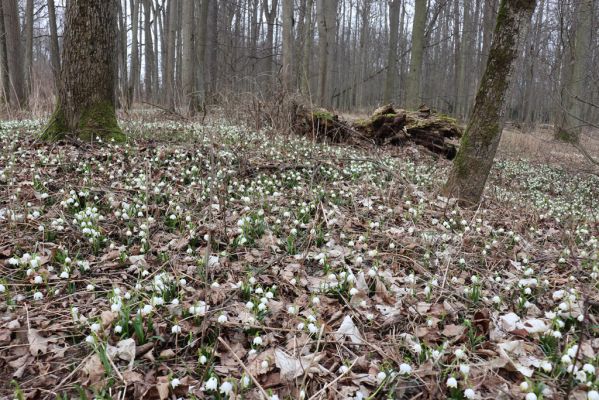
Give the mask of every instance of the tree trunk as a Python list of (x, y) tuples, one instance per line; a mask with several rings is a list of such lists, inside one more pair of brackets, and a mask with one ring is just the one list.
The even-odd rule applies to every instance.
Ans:
[(23, 57), (21, 43), (19, 17), (17, 0), (3, 0), (4, 21), (7, 47), (7, 56), (9, 67), (9, 76), (10, 80), (9, 85), (11, 104), (14, 108), (19, 108), (25, 106), (25, 95), (23, 75)]
[(473, 110), (447, 182), (443, 190), (445, 195), (457, 197), (462, 205), (473, 205), (479, 202), (493, 162), (502, 131), (502, 118), (504, 111), (506, 94), (509, 87), (511, 74), (518, 55), (518, 43), (521, 32), (528, 29), (535, 6), (535, 0), (501, 0), (495, 31), (485, 72), (481, 81)]
[(330, 90), (332, 75), (331, 71), (333, 58), (333, 47), (336, 31), (335, 22), (336, 20), (337, 0), (318, 0), (318, 21), (319, 47), (319, 84), (318, 97), (320, 105), (324, 107), (329, 107), (331, 103), (331, 97)]
[(197, 71), (196, 81), (197, 99), (197, 104), (200, 109), (204, 109), (206, 100), (206, 77), (207, 69), (206, 56), (207, 48), (208, 26), (208, 20), (210, 0), (202, 0), (198, 6), (199, 10), (198, 25), (196, 29), (196, 49)]
[(144, 10), (144, 65), (145, 63), (144, 80), (145, 96), (147, 101), (151, 101), (153, 98), (153, 66), (154, 62), (153, 49), (151, 25), (152, 24), (151, 17), (151, 5), (152, 0), (144, 0), (143, 6)]
[(182, 84), (184, 107), (187, 111), (189, 116), (193, 116), (197, 108), (197, 103), (195, 93), (194, 77), (195, 63), (194, 22), (194, 0), (182, 0), (181, 4), (183, 8), (183, 16), (182, 37), (183, 43)]
[(577, 19), (577, 23), (574, 35), (574, 44), (570, 51), (568, 62), (569, 66), (566, 78), (562, 84), (562, 88), (560, 94), (560, 107), (555, 128), (555, 138), (559, 140), (574, 143), (578, 143), (582, 132), (582, 128), (585, 124), (583, 112), (584, 108), (583, 102), (581, 101), (584, 97), (584, 87), (588, 71), (587, 64), (587, 56), (590, 49), (592, 28), (593, 8), (593, 0), (582, 0), (578, 6)]
[(139, 60), (140, 60), (139, 53), (138, 35), (139, 17), (139, 2), (142, 0), (130, 0), (131, 16), (131, 34), (132, 38), (131, 51), (131, 69), (127, 100), (128, 104), (127, 107), (130, 108), (138, 89), (140, 71)]
[(50, 33), (50, 43), (51, 63), (53, 71), (55, 81), (58, 88), (58, 82), (60, 78), (60, 53), (58, 39), (56, 16), (55, 8), (55, 4), (54, 0), (48, 0), (48, 14)]
[(126, 138), (118, 126), (115, 110), (116, 46), (117, 41), (116, 0), (97, 1), (93, 0), (69, 0), (67, 8), (64, 35), (61, 80), (58, 103), (55, 111), (42, 135), (43, 139), (58, 139), (71, 134), (87, 141), (97, 138), (122, 141)]
[(314, 0), (306, 0), (306, 10), (304, 26), (304, 30), (302, 54), (302, 61), (301, 86), (302, 94), (309, 96), (311, 91), (310, 82), (310, 69), (312, 54), (312, 45), (313, 39), (312, 22), (313, 8)]
[(265, 72), (268, 77), (271, 78), (273, 77), (274, 57), (274, 37), (275, 21), (277, 13), (278, 0), (271, 0), (271, 8), (268, 7), (268, 0), (264, 0), (263, 7), (264, 12), (267, 26), (266, 45), (266, 56), (264, 57), (265, 61)]
[(3, 2), (0, 0), (0, 87), (1, 91), (0, 95), (6, 104), (10, 104), (10, 93), (11, 95), (10, 85), (9, 66), (7, 53), (6, 34), (4, 22)]
[(391, 102), (397, 89), (396, 88), (395, 79), (397, 75), (397, 53), (398, 39), (399, 17), (401, 2), (400, 0), (393, 0), (389, 2), (389, 23), (390, 27), (389, 48), (387, 60), (387, 71), (384, 89), (383, 103), (387, 104)]
[(167, 42), (165, 58), (166, 58), (166, 73), (164, 78), (167, 107), (170, 109), (174, 110), (175, 106), (175, 74), (176, 37), (177, 15), (177, 0), (169, 0), (167, 7)]
[(411, 109), (416, 109), (421, 105), (420, 89), (422, 70), (422, 65), (424, 49), (424, 40), (426, 20), (427, 0), (415, 0), (415, 10), (412, 33), (412, 48), (410, 64), (410, 68), (407, 85), (407, 96), (406, 103)]
[(293, 0), (283, 0), (282, 7), (283, 30), (282, 47), (282, 79), (284, 90), (291, 93), (294, 89), (293, 80), (293, 12)]
[(25, 10), (25, 46), (24, 75), (25, 83), (24, 96), (29, 97), (32, 91), (32, 77), (33, 55), (33, 27), (34, 7), (33, 0), (27, 0)]

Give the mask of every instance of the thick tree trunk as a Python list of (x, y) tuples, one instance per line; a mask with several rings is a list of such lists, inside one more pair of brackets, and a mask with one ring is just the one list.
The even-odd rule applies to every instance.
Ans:
[(3, 0), (3, 9), (7, 48), (7, 56), (9, 67), (9, 74), (10, 80), (9, 85), (11, 105), (16, 108), (24, 107), (25, 103), (24, 73), (23, 62), (23, 57), (21, 43), (19, 17), (17, 0)]
[(390, 27), (389, 48), (387, 60), (387, 71), (384, 90), (383, 101), (386, 104), (392, 102), (393, 94), (397, 91), (395, 80), (397, 73), (397, 52), (398, 40), (399, 18), (401, 2), (400, 0), (393, 0), (389, 2), (389, 23)]
[(422, 65), (424, 50), (424, 41), (426, 21), (427, 0), (415, 0), (415, 10), (412, 33), (412, 48), (410, 64), (410, 68), (407, 85), (407, 96), (406, 103), (409, 108), (416, 109), (420, 106), (421, 102), (420, 94), (420, 90), (422, 70)]
[(42, 135), (44, 139), (58, 139), (68, 135), (75, 135), (86, 141), (97, 139), (123, 141), (125, 137), (118, 125), (115, 112), (115, 98), (116, 64), (115, 56), (117, 39), (116, 0), (97, 1), (93, 0), (70, 0), (67, 7), (64, 37), (61, 78), (58, 103), (49, 123)]
[(282, 7), (283, 30), (282, 47), (282, 80), (285, 91), (290, 92), (294, 91), (293, 78), (293, 4), (293, 0), (283, 0)]
[(485, 72), (480, 85), (473, 110), (447, 182), (443, 191), (445, 195), (458, 198), (462, 205), (473, 205), (479, 202), (493, 162), (502, 131), (502, 120), (506, 95), (514, 65), (518, 55), (518, 43), (521, 33), (528, 28), (535, 6), (535, 0), (501, 0), (495, 31)]
[(195, 59), (194, 24), (194, 0), (182, 0), (181, 4), (183, 8), (183, 24), (182, 29), (183, 51), (182, 77), (183, 83), (182, 89), (185, 108), (190, 116), (194, 115), (197, 108), (197, 102), (194, 83)]

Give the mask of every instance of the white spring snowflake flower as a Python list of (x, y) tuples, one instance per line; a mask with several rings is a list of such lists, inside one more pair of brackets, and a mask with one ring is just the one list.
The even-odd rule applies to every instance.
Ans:
[(171, 333), (176, 334), (180, 334), (182, 331), (182, 329), (180, 325), (173, 325), (171, 329)]
[(468, 388), (464, 390), (464, 397), (468, 399), (474, 399), (476, 396), (476, 394), (474, 390), (470, 388)]
[(384, 371), (380, 371), (377, 375), (376, 378), (379, 383), (383, 382), (386, 379), (387, 375)]
[(217, 320), (219, 324), (223, 324), (227, 322), (228, 320), (228, 318), (226, 314), (220, 314)]
[(217, 390), (218, 386), (218, 381), (216, 377), (210, 377), (204, 384), (206, 390), (210, 391), (214, 391)]
[(176, 388), (176, 387), (180, 386), (181, 382), (178, 378), (173, 378), (170, 382), (170, 384), (172, 388)]
[(451, 377), (447, 379), (446, 383), (447, 387), (452, 388), (457, 388), (458, 386), (457, 380), (453, 377)]
[(405, 363), (401, 363), (399, 367), (399, 373), (402, 375), (407, 375), (411, 374), (412, 370), (412, 368), (409, 364)]
[(42, 300), (44, 296), (43, 297), (43, 293), (42, 293), (38, 291), (34, 293), (33, 298), (33, 299), (37, 301), (41, 301)]
[(253, 345), (260, 346), (263, 344), (263, 340), (260, 336), (256, 336), (253, 340)]
[(225, 381), (220, 386), (219, 390), (223, 395), (228, 396), (230, 395), (233, 389), (233, 386), (231, 382)]

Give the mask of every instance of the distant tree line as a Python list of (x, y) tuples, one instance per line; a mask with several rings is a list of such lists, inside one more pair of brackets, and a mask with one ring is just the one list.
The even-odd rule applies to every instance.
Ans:
[[(497, 0), (154, 0), (119, 0), (114, 3), (117, 20), (117, 44), (113, 60), (117, 65), (116, 84), (118, 105), (124, 109), (139, 101), (192, 113), (230, 93), (249, 93), (264, 96), (284, 90), (300, 93), (318, 105), (346, 110), (369, 108), (384, 102), (393, 102), (400, 106), (414, 108), (424, 103), (437, 110), (465, 120), (470, 113), (489, 52), (499, 4)], [(577, 129), (580, 121), (599, 122), (599, 23), (599, 4), (594, 0), (550, 1), (539, 0), (530, 27), (526, 32), (513, 73), (514, 77), (506, 102), (506, 118), (521, 123), (556, 123), (569, 131)], [(0, 94), (4, 103), (13, 109), (34, 108), (53, 96), (60, 66), (66, 0), (0, 0)], [(564, 134), (558, 126), (556, 135)]]

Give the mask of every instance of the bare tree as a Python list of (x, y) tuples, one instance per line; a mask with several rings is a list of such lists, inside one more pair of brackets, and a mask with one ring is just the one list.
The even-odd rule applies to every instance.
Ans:
[(127, 99), (128, 103), (128, 107), (130, 107), (138, 90), (140, 71), (138, 36), (139, 18), (139, 5), (141, 0), (130, 0), (131, 20), (131, 35), (132, 39), (131, 44), (131, 70), (129, 82), (128, 95)]
[(518, 43), (521, 33), (528, 28), (536, 4), (536, 0), (501, 0), (496, 26), (487, 64), (478, 92), (473, 110), (448, 179), (443, 191), (446, 195), (457, 197), (462, 205), (471, 205), (479, 202), (488, 176), (493, 163), (502, 130), (502, 118), (505, 105), (505, 100), (515, 62), (518, 55)]
[(50, 55), (53, 72), (56, 82), (58, 82), (60, 75), (60, 55), (58, 39), (58, 35), (56, 17), (55, 4), (54, 0), (48, 0), (48, 14), (50, 33)]

